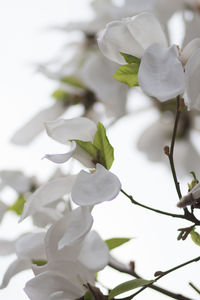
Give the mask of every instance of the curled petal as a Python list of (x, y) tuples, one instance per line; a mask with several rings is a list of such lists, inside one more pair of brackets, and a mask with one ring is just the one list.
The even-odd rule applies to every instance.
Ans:
[(199, 82), (200, 74), (200, 50), (199, 48), (192, 56), (188, 61), (185, 68), (185, 94), (186, 98), (185, 99), (189, 109), (195, 109), (200, 110), (200, 86)]
[(108, 248), (106, 244), (101, 238), (97, 232), (93, 231), (92, 231), (87, 234), (87, 235), (83, 242), (83, 246), (82, 247), (78, 258), (81, 263), (91, 270), (95, 272), (96, 272), (102, 269), (108, 264), (109, 260), (109, 252)]
[(60, 164), (67, 162), (72, 156), (74, 154), (76, 147), (76, 143), (73, 141), (71, 144), (71, 150), (69, 152), (61, 154), (47, 154), (43, 157), (55, 163)]
[(43, 185), (39, 188), (29, 197), (24, 206), (23, 212), (20, 221), (21, 221), (28, 216), (34, 214), (42, 208), (47, 205), (59, 199), (66, 194), (71, 192), (72, 187), (74, 183), (76, 176), (72, 175), (62, 177), (51, 181)]
[(154, 44), (148, 48), (145, 52), (140, 65), (138, 77), (140, 86), (144, 92), (148, 95), (156, 98), (163, 102), (167, 100), (171, 99), (183, 93), (184, 87), (184, 73), (182, 65), (178, 58), (177, 54), (177, 50), (175, 46), (168, 48), (162, 48), (159, 44)]
[(77, 118), (69, 119), (68, 120), (64, 119), (60, 119), (55, 121), (47, 122), (45, 124), (46, 130), (48, 135), (55, 140), (65, 145), (68, 140), (75, 140), (75, 139), (83, 141), (93, 141), (94, 135), (97, 129), (96, 124), (92, 121), (86, 118), (80, 117)]
[(90, 210), (87, 206), (83, 208), (80, 207), (70, 212), (52, 226), (48, 231), (45, 240), (47, 252), (48, 259), (55, 259), (76, 260), (78, 255), (80, 251), (82, 241), (91, 228), (93, 223), (93, 219), (91, 215)]
[(0, 289), (1, 289), (5, 288), (8, 284), (12, 277), (21, 272), (30, 268), (31, 268), (31, 262), (30, 260), (18, 259), (14, 261), (13, 261), (9, 267), (4, 275), (2, 282), (1, 286), (0, 284)]
[(82, 170), (77, 177), (77, 179), (72, 189), (72, 194), (71, 192), (72, 200), (78, 205), (83, 206), (87, 206), (94, 205), (100, 203), (104, 201), (109, 201), (114, 199), (119, 193), (121, 188), (121, 184), (117, 176), (107, 170), (101, 165), (97, 163), (95, 172), (91, 174)]
[(64, 112), (64, 107), (59, 101), (55, 103), (55, 104), (48, 108), (41, 111), (28, 122), (23, 127), (16, 131), (11, 140), (12, 143), (18, 145), (23, 145), (23, 146), (28, 144), (44, 130), (44, 122), (53, 120), (57, 118)]

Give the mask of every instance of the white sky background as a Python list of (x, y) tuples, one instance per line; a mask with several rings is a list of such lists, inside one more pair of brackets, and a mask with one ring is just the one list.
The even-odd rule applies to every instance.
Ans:
[[(44, 134), (28, 147), (19, 147), (11, 145), (9, 141), (14, 131), (38, 111), (51, 103), (50, 95), (56, 86), (55, 83), (34, 72), (35, 68), (34, 63), (47, 61), (57, 53), (67, 40), (67, 34), (45, 30), (50, 26), (66, 23), (72, 19), (77, 21), (89, 15), (89, 11), (86, 5), (89, 1), (79, 0), (72, 1), (68, 0), (0, 0), (0, 34), (1, 38), (0, 55), (0, 145), (1, 169), (20, 169), (25, 170), (27, 174), (36, 174), (43, 180), (53, 172), (54, 167), (50, 162), (40, 159), (45, 153), (57, 151), (59, 146)], [(188, 223), (153, 213), (131, 205), (123, 195), (114, 201), (97, 206), (94, 210), (95, 227), (105, 239), (117, 236), (128, 236), (135, 237), (132, 242), (118, 249), (114, 252), (124, 263), (132, 260), (136, 261), (136, 271), (147, 279), (152, 279), (155, 271), (168, 269), (187, 260), (199, 255), (199, 249), (189, 238), (184, 242), (176, 240), (177, 234), (177, 228), (189, 226)], [(144, 155), (138, 152), (135, 145), (140, 132), (157, 117), (154, 111), (148, 111), (143, 114), (126, 117), (109, 130), (110, 141), (115, 148), (115, 161), (112, 171), (118, 175), (124, 188), (128, 193), (132, 193), (135, 199), (148, 205), (168, 211), (179, 212), (175, 206), (177, 199), (172, 180), (168, 174), (167, 169), (160, 164), (153, 164), (148, 162)], [(160, 280), (159, 285), (191, 297), (197, 300), (197, 295), (188, 285), (188, 280), (200, 286), (198, 269), (200, 264), (196, 263)], [(12, 299), (19, 300), (28, 299), (22, 290), (26, 281), (32, 276), (30, 272), (24, 272), (12, 280), (7, 289), (0, 291), (0, 299), (8, 300)], [(19, 225), (12, 214), (7, 214), (0, 229), (0, 238), (5, 237), (12, 239), (30, 225), (28, 220)], [(104, 271), (100, 277), (106, 286), (113, 287), (124, 280), (115, 272)], [(148, 290), (136, 298), (140, 300), (163, 300), (168, 298), (162, 295)], [(0, 280), (8, 264), (13, 258), (2, 258), (0, 262)], [(134, 109), (134, 101), (129, 104)], [(184, 185), (184, 192), (188, 188)]]

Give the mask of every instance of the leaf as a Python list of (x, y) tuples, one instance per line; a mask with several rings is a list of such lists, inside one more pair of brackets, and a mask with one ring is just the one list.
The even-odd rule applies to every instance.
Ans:
[(139, 65), (134, 63), (135, 64), (127, 64), (120, 66), (116, 72), (113, 76), (117, 81), (122, 82), (126, 84), (131, 87), (138, 86), (138, 73)]
[(57, 100), (66, 100), (68, 97), (68, 93), (65, 91), (61, 89), (58, 89), (54, 91), (51, 96)]
[(99, 162), (99, 149), (94, 145), (90, 142), (87, 142), (78, 140), (74, 140), (80, 147), (90, 155), (91, 155), (93, 159), (95, 162)]
[(48, 263), (47, 262), (46, 260), (32, 260), (32, 263), (38, 266), (42, 266)]
[(86, 88), (81, 81), (76, 78), (77, 77), (71, 76), (67, 76), (63, 78), (62, 78), (61, 82), (66, 83), (73, 86), (77, 88), (82, 88), (80, 89), (86, 90)]
[(141, 61), (141, 59), (135, 56), (132, 56), (132, 55), (121, 52), (119, 53), (124, 57), (125, 61), (129, 64), (134, 63), (140, 65)]
[(154, 280), (135, 279), (134, 279), (123, 283), (117, 286), (113, 289), (111, 291), (108, 297), (108, 300), (113, 299), (114, 297), (123, 293), (134, 289), (140, 287), (150, 284), (154, 282)]
[(109, 249), (110, 250), (111, 250), (120, 246), (124, 244), (125, 243), (129, 242), (132, 239), (130, 238), (110, 238), (112, 239), (108, 239), (105, 241)]
[(93, 145), (100, 150), (102, 158), (104, 163), (103, 164), (108, 170), (110, 169), (113, 163), (114, 159), (114, 150), (108, 139), (106, 135), (106, 131), (102, 123), (100, 121), (97, 125), (97, 130), (94, 138)]
[(9, 207), (8, 210), (14, 211), (18, 216), (21, 216), (26, 200), (23, 195), (19, 195), (17, 199), (14, 203), (14, 204)]
[(192, 241), (199, 246), (200, 246), (200, 237), (199, 233), (196, 232), (194, 228), (190, 233)]

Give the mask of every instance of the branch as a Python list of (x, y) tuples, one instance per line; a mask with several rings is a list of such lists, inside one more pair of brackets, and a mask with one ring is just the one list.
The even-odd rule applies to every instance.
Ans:
[[(109, 266), (114, 269), (122, 273), (128, 274), (138, 279), (138, 278), (142, 278), (131, 268), (124, 265), (120, 263), (119, 262), (112, 259), (112, 260), (113, 261), (109, 262)], [(191, 300), (191, 299), (180, 294), (178, 294), (174, 293), (156, 285), (152, 284), (153, 285), (147, 286), (150, 288), (165, 295), (170, 297), (174, 299), (181, 300)]]
[(127, 194), (122, 188), (121, 191), (126, 197), (130, 199), (132, 203), (139, 206), (144, 208), (155, 212), (163, 215), (171, 216), (171, 217), (184, 219), (186, 218), (185, 215), (175, 214), (159, 210), (145, 205), (138, 202), (134, 200), (132, 196)]
[[(157, 281), (168, 274), (185, 266), (194, 262), (198, 262), (200, 260), (200, 256), (197, 257), (184, 263), (170, 269), (164, 272), (160, 272), (163, 273), (155, 279), (155, 283)], [(132, 295), (131, 294), (131, 299), (133, 298), (144, 290), (148, 287), (150, 287), (150, 285), (147, 285), (143, 287), (138, 291)]]

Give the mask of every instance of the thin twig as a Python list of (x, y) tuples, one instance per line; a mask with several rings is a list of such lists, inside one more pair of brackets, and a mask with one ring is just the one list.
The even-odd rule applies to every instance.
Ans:
[(134, 200), (132, 196), (127, 194), (122, 188), (121, 191), (126, 197), (130, 199), (132, 203), (139, 206), (144, 208), (155, 212), (161, 214), (169, 216), (176, 218), (180, 218), (185, 219), (185, 215), (177, 214), (175, 214), (159, 210), (145, 205), (138, 202)]
[[(200, 256), (197, 257), (184, 263), (170, 269), (164, 272), (162, 272), (162, 274), (155, 279), (155, 282), (159, 280), (170, 273), (175, 271), (181, 268), (194, 262), (198, 262), (200, 260)], [(151, 285), (147, 285), (143, 287), (138, 291), (132, 295), (131, 294), (131, 299), (133, 298), (144, 290)]]
[[(191, 299), (180, 294), (177, 294), (163, 288), (159, 286), (153, 284), (148, 287), (150, 288), (165, 295), (170, 297), (174, 299), (181, 300), (191, 300)], [(132, 269), (122, 265), (123, 264), (115, 264), (113, 261), (109, 263), (109, 266), (114, 269), (118, 271), (123, 273), (128, 274), (138, 279), (138, 278), (142, 278)]]

